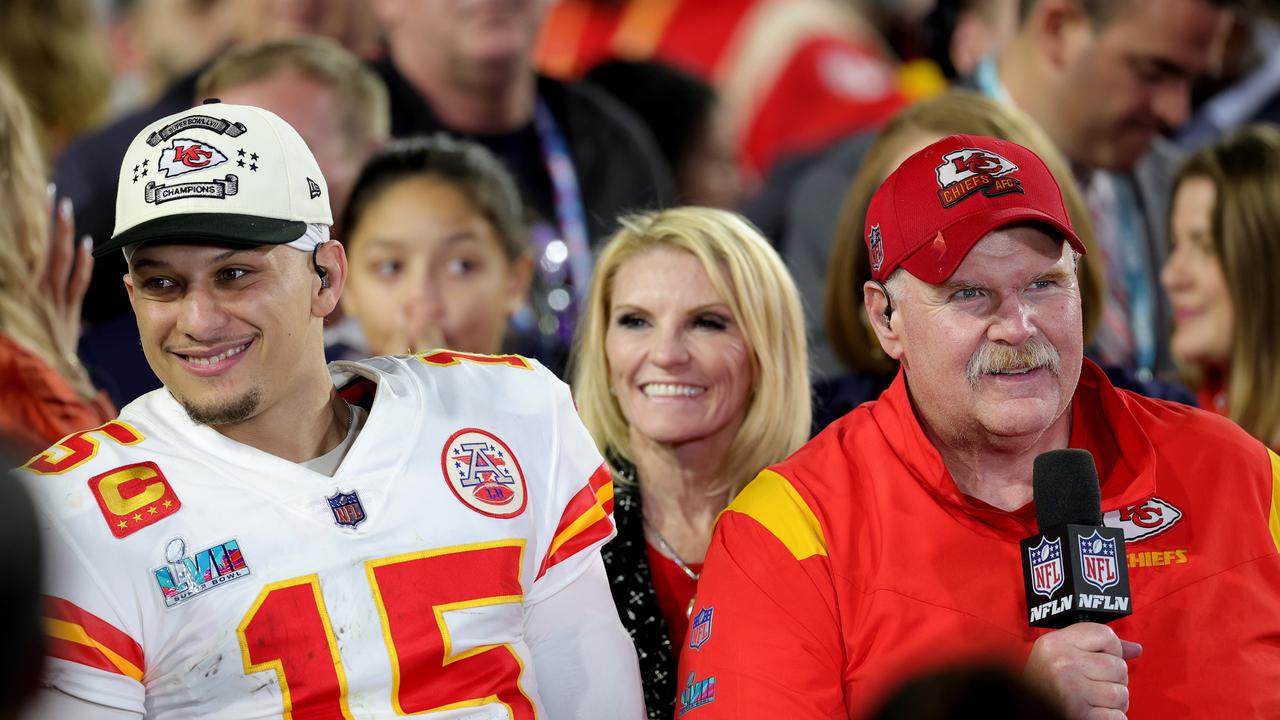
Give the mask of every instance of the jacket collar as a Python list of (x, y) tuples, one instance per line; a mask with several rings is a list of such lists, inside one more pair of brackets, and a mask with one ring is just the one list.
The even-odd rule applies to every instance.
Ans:
[[(1156, 455), (1146, 433), (1132, 411), (1126, 394), (1114, 388), (1102, 370), (1086, 358), (1071, 404), (1072, 424), (1069, 447), (1089, 450), (1094, 456), (1098, 471), (1104, 512), (1140, 502), (1154, 494)], [(944, 464), (938, 451), (924, 434), (911, 403), (904, 373), (900, 371), (892, 384), (871, 407), (872, 418), (884, 437), (886, 445), (913, 478), (954, 514), (974, 520), (1000, 533), (1033, 534), (1036, 526), (1033, 502), (1013, 511), (1004, 511), (962, 493)]]

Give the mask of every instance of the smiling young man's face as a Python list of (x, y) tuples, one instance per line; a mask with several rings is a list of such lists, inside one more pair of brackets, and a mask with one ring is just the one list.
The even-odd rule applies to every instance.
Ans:
[(309, 336), (323, 331), (314, 315), (312, 285), (319, 281), (311, 270), (309, 254), (282, 245), (245, 248), (178, 244), (141, 246), (132, 256), (125, 281), (138, 322), (144, 352), (153, 371), (197, 424), (232, 425), (245, 421), (290, 394), (294, 368), (313, 343)]

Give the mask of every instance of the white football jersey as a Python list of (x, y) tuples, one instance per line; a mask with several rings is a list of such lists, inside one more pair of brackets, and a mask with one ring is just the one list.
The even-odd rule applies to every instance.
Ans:
[(582, 575), (612, 534), (612, 488), (606, 467), (577, 415), (567, 387), (539, 365), (515, 356), (475, 356), (440, 352), (416, 357), (388, 357), (330, 366), (336, 376), (358, 376), (343, 392), (372, 396), (367, 422), (332, 478), (255, 449), (193, 422), (164, 388), (127, 405), (116, 422), (69, 437), (27, 463), (23, 475), (37, 498), (46, 530), (49, 684), (75, 697), (157, 718), (387, 718), (424, 713), (433, 718), (546, 718), (524, 630), (528, 609)]

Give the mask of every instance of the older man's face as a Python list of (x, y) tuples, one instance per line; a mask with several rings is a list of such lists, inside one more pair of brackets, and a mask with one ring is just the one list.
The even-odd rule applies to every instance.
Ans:
[(1063, 419), (1079, 378), (1083, 348), (1081, 301), (1070, 247), (1034, 226), (1014, 226), (991, 232), (975, 246), (946, 284), (932, 285), (907, 275), (903, 283), (894, 283), (893, 339), (886, 343), (886, 352), (903, 362), (912, 399), (923, 422), (938, 437), (948, 443), (999, 444), (1003, 439), (1030, 438), (1040, 435)]

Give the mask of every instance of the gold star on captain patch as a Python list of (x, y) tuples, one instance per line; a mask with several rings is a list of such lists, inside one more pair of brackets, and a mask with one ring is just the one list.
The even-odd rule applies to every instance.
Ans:
[(117, 527), (121, 529), (125, 529), (129, 526), (128, 525), (127, 521), (123, 520), (121, 520), (118, 524), (117, 522)]
[(147, 508), (147, 512), (150, 514), (154, 515), (158, 513), (158, 508), (154, 506), (152, 506)]
[(165, 500), (163, 504), (163, 506), (167, 509), (171, 507), (172, 505), (172, 501), (170, 500)]
[(143, 519), (141, 514), (140, 513), (136, 513), (132, 516), (135, 522), (139, 522)]

